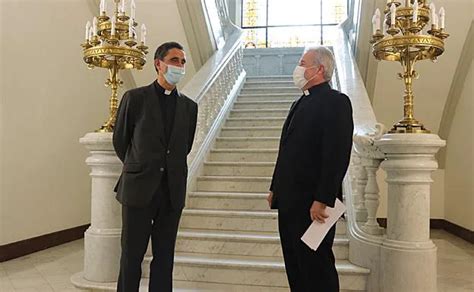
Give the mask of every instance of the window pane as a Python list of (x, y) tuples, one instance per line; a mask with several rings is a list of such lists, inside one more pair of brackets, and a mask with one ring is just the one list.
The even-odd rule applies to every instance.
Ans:
[(345, 20), (347, 16), (347, 0), (332, 0), (330, 1), (323, 1), (323, 9), (322, 7), (323, 15), (323, 23), (328, 24), (338, 24)]
[(265, 48), (266, 46), (266, 38), (265, 40), (266, 34), (266, 30), (264, 29), (244, 29), (245, 37), (245, 48)]
[(242, 13), (243, 17), (242, 22), (242, 27), (266, 26), (266, 0), (243, 0), (242, 7), (243, 8)]
[(299, 27), (282, 27), (268, 28), (268, 47), (297, 47), (314, 46), (320, 44), (320, 26), (301, 26)]
[(268, 25), (301, 25), (316, 24), (320, 23), (320, 0), (293, 0), (289, 1), (285, 0), (268, 0), (268, 8), (269, 12), (268, 19)]
[(328, 46), (333, 46), (338, 32), (337, 30), (337, 26), (335, 25), (333, 26), (323, 26), (323, 45)]

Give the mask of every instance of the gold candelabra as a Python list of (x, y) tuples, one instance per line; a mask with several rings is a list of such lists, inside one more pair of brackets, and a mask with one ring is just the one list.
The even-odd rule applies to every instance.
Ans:
[[(425, 0), (406, 0), (403, 7), (401, 2), (393, 0), (388, 0), (384, 13), (384, 27), (382, 32), (380, 25), (380, 12), (378, 8), (372, 20), (373, 28), (372, 42), (374, 56), (377, 60), (398, 61), (402, 66), (404, 72), (398, 74), (399, 78), (403, 80), (405, 85), (404, 106), (404, 118), (393, 126), (389, 133), (430, 133), (419, 121), (414, 118), (414, 97), (412, 87), (413, 80), (418, 78), (419, 74), (414, 69), (415, 63), (419, 61), (428, 59), (435, 61), (444, 51), (444, 40), (450, 35), (445, 32), (445, 11), (442, 7), (437, 15), (434, 3), (432, 3), (428, 6)], [(431, 20), (431, 28), (424, 31), (425, 27)]]
[(125, 69), (134, 69), (141, 70), (146, 62), (146, 57), (148, 47), (145, 45), (146, 41), (146, 28), (143, 23), (141, 27), (141, 40), (138, 44), (137, 39), (135, 16), (136, 5), (134, 0), (130, 0), (130, 15), (126, 15), (125, 0), (113, 0), (113, 11), (110, 18), (107, 14), (107, 0), (100, 0), (99, 17), (94, 17), (92, 24), (88, 21), (86, 25), (85, 42), (81, 45), (83, 48), (83, 59), (90, 69), (97, 67), (108, 69), (109, 73), (109, 77), (104, 84), (111, 89), (111, 95), (109, 101), (109, 118), (96, 132), (112, 132), (114, 127), (118, 106), (118, 89), (124, 82), (118, 78), (119, 71)]

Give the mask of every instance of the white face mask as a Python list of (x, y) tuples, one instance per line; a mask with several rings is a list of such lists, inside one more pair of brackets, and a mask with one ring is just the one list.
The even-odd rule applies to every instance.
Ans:
[(167, 82), (173, 85), (175, 85), (179, 83), (181, 81), (185, 74), (185, 70), (183, 67), (179, 67), (171, 65), (166, 64), (167, 68), (167, 71), (164, 75), (165, 78)]
[(307, 68), (308, 69), (313, 68), (317, 66), (314, 66), (310, 67), (296, 66), (293, 73), (293, 79), (294, 83), (298, 88), (303, 89), (306, 84), (312, 79), (316, 76), (314, 76), (308, 80), (307, 80), (304, 75)]

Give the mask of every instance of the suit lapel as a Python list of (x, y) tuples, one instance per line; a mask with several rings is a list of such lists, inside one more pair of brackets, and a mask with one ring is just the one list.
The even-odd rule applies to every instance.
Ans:
[(170, 135), (169, 144), (168, 148), (172, 148), (176, 139), (178, 128), (179, 130), (179, 125), (181, 122), (185, 117), (185, 115), (181, 113), (184, 111), (184, 102), (183, 97), (179, 94), (181, 93), (177, 92), (176, 101), (176, 105), (174, 118), (173, 127)]
[(148, 94), (146, 95), (148, 98), (150, 105), (149, 109), (151, 110), (151, 114), (153, 122), (155, 124), (157, 131), (158, 129), (157, 134), (162, 144), (165, 145), (165, 133), (164, 124), (161, 106), (158, 96), (158, 93), (154, 84), (152, 83), (148, 88)]

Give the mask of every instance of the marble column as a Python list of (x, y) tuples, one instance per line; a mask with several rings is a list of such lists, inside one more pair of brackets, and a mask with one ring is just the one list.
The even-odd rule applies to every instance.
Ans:
[(84, 244), (84, 264), (83, 279), (89, 282), (116, 282), (118, 276), (120, 256), (121, 212), (120, 204), (116, 201), (113, 189), (121, 172), (122, 164), (114, 152), (112, 142), (112, 133), (89, 133), (79, 140), (90, 152), (90, 156), (86, 159), (86, 163), (92, 168), (90, 174), (92, 183), (91, 194), (91, 225), (85, 233)]
[(430, 239), (430, 186), (432, 182), (431, 175), (438, 166), (434, 155), (446, 143), (436, 135), (432, 134), (387, 134), (374, 143), (386, 154), (386, 160), (382, 162), (381, 167), (387, 172), (388, 194), (387, 232), (381, 248), (382, 276), (383, 292), (416, 291), (437, 291), (436, 281), (437, 275), (436, 263), (437, 259), (437, 248)]

